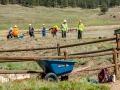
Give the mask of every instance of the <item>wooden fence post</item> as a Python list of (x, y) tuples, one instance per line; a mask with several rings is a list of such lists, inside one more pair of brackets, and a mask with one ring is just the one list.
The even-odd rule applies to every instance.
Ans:
[(66, 52), (64, 52), (65, 60), (68, 60), (68, 53)]
[[(120, 47), (120, 42), (119, 37), (120, 39), (120, 34), (116, 34), (116, 39), (117, 47), (118, 51)], [(118, 53), (117, 52), (117, 57), (120, 58), (120, 54)]]
[(57, 45), (57, 52), (59, 57), (61, 54), (60, 48), (60, 44), (58, 42)]
[(114, 65), (114, 69), (115, 73), (117, 79), (118, 77), (118, 67), (116, 54), (117, 54), (115, 47), (113, 50), (113, 59), (115, 66)]

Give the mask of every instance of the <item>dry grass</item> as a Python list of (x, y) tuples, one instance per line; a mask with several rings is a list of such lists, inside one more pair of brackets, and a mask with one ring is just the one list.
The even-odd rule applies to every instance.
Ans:
[[(119, 20), (120, 20), (119, 14), (120, 8), (110, 8), (106, 15), (99, 15), (100, 13), (100, 9), (90, 9), (72, 8), (64, 8), (66, 9), (60, 8), (54, 8), (38, 7), (31, 8), (25, 7), (18, 5), (0, 5), (0, 24), (0, 30), (7, 30), (11, 27), (12, 27), (16, 24), (17, 24), (20, 30), (27, 30), (28, 28), (28, 24), (31, 23), (35, 28), (36, 29), (41, 29), (42, 27), (42, 23), (45, 23), (47, 28), (49, 28), (55, 25), (61, 26), (60, 25), (63, 21), (65, 18), (68, 22), (68, 26), (71, 27), (76, 27), (79, 19), (81, 19), (85, 25), (86, 26), (90, 26), (107, 25), (112, 25), (119, 24)], [(110, 17), (116, 16), (116, 18), (109, 19), (110, 15), (113, 15)]]

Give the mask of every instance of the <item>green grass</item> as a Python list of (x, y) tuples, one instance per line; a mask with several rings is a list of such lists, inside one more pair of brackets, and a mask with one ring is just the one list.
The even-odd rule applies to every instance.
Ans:
[[(24, 29), (27, 30), (28, 28), (28, 24), (31, 23), (35, 28), (36, 29), (41, 29), (42, 27), (42, 23), (45, 23), (47, 28), (49, 28), (55, 25), (61, 26), (60, 25), (63, 21), (65, 18), (68, 22), (68, 26), (71, 27), (77, 27), (78, 21), (80, 19), (82, 20), (85, 25), (86, 26), (90, 26), (107, 25), (112, 25), (119, 24), (119, 19), (118, 21), (114, 20), (105, 20), (101, 19), (94, 17), (96, 18), (89, 18), (92, 16), (98, 14), (100, 14), (100, 9), (90, 9), (72, 8), (48, 8), (39, 6), (37, 7), (32, 8), (20, 6), (18, 5), (0, 5), (0, 23), (0, 30), (6, 30), (12, 27), (16, 24), (19, 28), (20, 30)], [(115, 10), (114, 10), (111, 8), (108, 13), (114, 13)]]
[(5, 70), (3, 69), (8, 70), (40, 70), (41, 69), (39, 65), (35, 62), (12, 62), (14, 63), (9, 62), (11, 63), (7, 62), (5, 63), (0, 63), (0, 69), (1, 69)]
[(28, 81), (25, 81), (22, 83), (11, 82), (3, 84), (0, 84), (0, 90), (110, 90), (110, 89), (109, 87), (98, 84), (89, 83), (85, 81), (84, 82), (80, 82), (71, 80), (72, 81), (67, 81), (55, 83), (51, 83), (43, 81), (35, 80), (32, 79)]

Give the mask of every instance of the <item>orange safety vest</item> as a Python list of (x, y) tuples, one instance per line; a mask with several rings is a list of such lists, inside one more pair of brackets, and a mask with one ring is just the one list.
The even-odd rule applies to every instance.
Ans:
[(13, 30), (13, 34), (14, 36), (18, 36), (18, 28), (15, 27)]

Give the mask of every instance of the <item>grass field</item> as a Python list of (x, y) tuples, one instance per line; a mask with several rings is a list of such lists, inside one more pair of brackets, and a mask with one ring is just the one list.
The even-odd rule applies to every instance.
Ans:
[(12, 82), (0, 85), (0, 89), (3, 90), (110, 90), (110, 88), (102, 85), (93, 84), (85, 82), (81, 82), (73, 81), (74, 80), (67, 81), (56, 83), (51, 83), (43, 81), (36, 80), (30, 79), (32, 80), (21, 82), (23, 83)]
[[(69, 28), (76, 27), (77, 27), (78, 21), (80, 19), (82, 20), (85, 25), (86, 26), (93, 26), (112, 25), (119, 25), (119, 21), (120, 19), (119, 14), (120, 8), (110, 8), (108, 12), (104, 15), (100, 15), (100, 9), (91, 9), (71, 8), (66, 8), (64, 9), (60, 8), (56, 8), (36, 7), (32, 8), (24, 7), (17, 5), (0, 5), (0, 21), (1, 19), (0, 26), (0, 30), (7, 30), (11, 27), (14, 27), (15, 23), (18, 26), (19, 30), (28, 30), (28, 24), (31, 23), (35, 28), (35, 30), (38, 30), (42, 28), (42, 23), (45, 23), (47, 28), (49, 28), (55, 25), (59, 25), (58, 26), (62, 23), (65, 18), (68, 22), (68, 24)], [(3, 84), (0, 84), (0, 89), (3, 90), (109, 90), (111, 89), (105, 86), (88, 83), (86, 78), (90, 77), (92, 76), (96, 78), (97, 74), (97, 72), (91, 74), (88, 72), (84, 74), (78, 73), (80, 74), (77, 78), (73, 77), (72, 76), (72, 80), (63, 82), (54, 83), (50, 83), (45, 81), (37, 80), (35, 78), (30, 80), (21, 82), (22, 83), (11, 82)], [(71, 32), (67, 34), (69, 36), (65, 39), (61, 38), (61, 34), (58, 35), (58, 37), (53, 38), (49, 33), (48, 36), (43, 38), (39, 33), (36, 38), (30, 38), (29, 36), (25, 36), (25, 38), (21, 39), (17, 39), (5, 40), (7, 39), (0, 40), (0, 50), (2, 50), (15, 49), (13, 50), (21, 49), (38, 48), (56, 46), (58, 42), (61, 45), (65, 45), (78, 43), (82, 43), (84, 42), (97, 40), (99, 36), (97, 34), (97, 38), (90, 38), (88, 37), (93, 34), (91, 32), (92, 30), (102, 30), (102, 29), (97, 27), (97, 29), (94, 28), (90, 29), (89, 31), (89, 27), (88, 27), (87, 34), (83, 35), (87, 35), (90, 33), (91, 33), (87, 38), (83, 38), (82, 40), (78, 40), (76, 34), (78, 32)], [(92, 51), (102, 49), (114, 48), (116, 46), (115, 42), (104, 42), (106, 43), (92, 44), (93, 45), (78, 46), (71, 48), (66, 48), (61, 50), (63, 56), (64, 51), (66, 51), (70, 54), (84, 52)], [(104, 65), (108, 64), (113, 63), (112, 58), (111, 56), (105, 56), (101, 57), (97, 57), (93, 58), (93, 57), (88, 58), (76, 59), (77, 63), (76, 67), (79, 66), (86, 66), (91, 65), (95, 67), (99, 65)], [(30, 57), (39, 56), (56, 56), (57, 54), (57, 50), (45, 50), (41, 51), (37, 51), (19, 52), (12, 52), (0, 53), (0, 56), (7, 56), (5, 57), (14, 56), (18, 56), (16, 57), (25, 56), (32, 56)], [(18, 69), (27, 70), (31, 70), (40, 69), (40, 67), (34, 62), (18, 62), (16, 63), (0, 63), (0, 68), (4, 70), (4, 69), (11, 70), (20, 70)], [(2, 31), (0, 37), (3, 33), (3, 36), (6, 35), (6, 31), (3, 32)], [(116, 18), (112, 18), (115, 14)], [(104, 31), (103, 32), (107, 34), (104, 29)], [(75, 79), (79, 79), (76, 82)], [(93, 63), (88, 63), (91, 62)]]
[[(114, 8), (109, 9), (109, 11), (105, 14), (107, 15), (100, 15), (100, 13), (101, 13), (99, 8), (97, 9), (90, 9), (72, 8), (55, 8), (37, 7), (32, 8), (26, 7), (25, 7), (18, 5), (0, 5), (0, 30), (7, 30), (11, 27), (14, 27), (15, 23), (19, 28), (21, 30), (27, 30), (28, 28), (28, 24), (31, 23), (35, 28), (36, 29), (40, 29), (42, 28), (42, 24), (45, 23), (47, 28), (49, 28), (55, 25), (61, 26), (60, 25), (63, 21), (65, 18), (68, 22), (68, 26), (71, 28), (72, 27), (76, 27), (78, 23), (78, 20), (81, 19), (85, 25), (86, 26), (91, 26), (108, 25), (114, 25), (119, 24), (119, 19), (120, 19), (118, 15), (119, 15), (119, 13), (115, 14), (113, 13), (120, 11), (120, 8)], [(117, 20), (112, 17), (114, 15), (116, 15)]]

